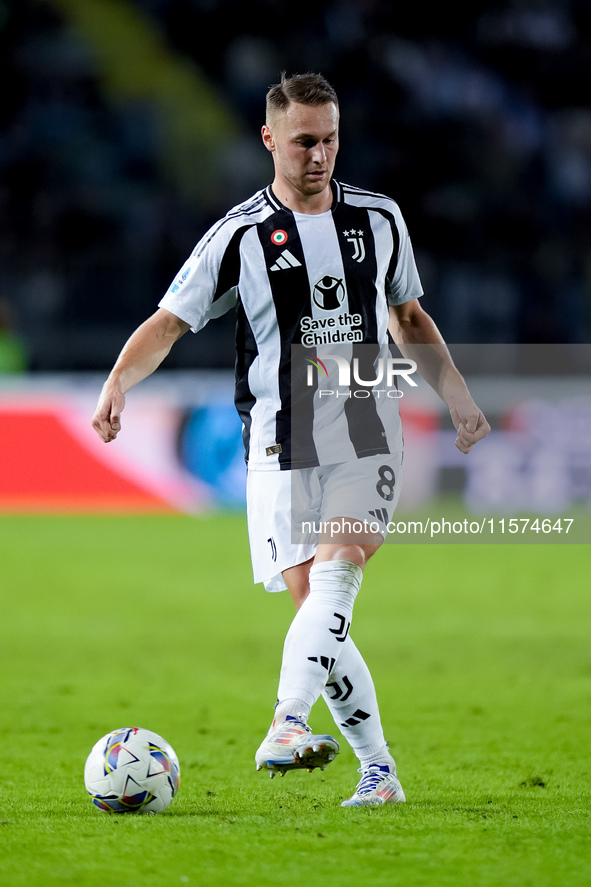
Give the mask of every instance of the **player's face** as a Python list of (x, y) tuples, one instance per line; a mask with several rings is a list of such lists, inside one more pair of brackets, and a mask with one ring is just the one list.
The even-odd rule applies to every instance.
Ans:
[(276, 113), (262, 131), (264, 144), (273, 154), (275, 166), (275, 183), (297, 193), (294, 195), (306, 199), (319, 195), (328, 190), (339, 146), (338, 135), (339, 113), (334, 103), (312, 106), (291, 102), (285, 111)]

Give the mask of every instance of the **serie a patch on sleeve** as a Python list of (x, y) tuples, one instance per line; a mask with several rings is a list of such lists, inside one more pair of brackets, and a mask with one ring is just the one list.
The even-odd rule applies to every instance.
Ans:
[(282, 448), (281, 444), (275, 444), (266, 448), (266, 456), (270, 456), (282, 453)]

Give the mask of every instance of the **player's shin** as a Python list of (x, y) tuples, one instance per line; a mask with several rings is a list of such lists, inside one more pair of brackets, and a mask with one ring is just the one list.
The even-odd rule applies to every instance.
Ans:
[(395, 773), (394, 762), (388, 750), (382, 727), (374, 683), (368, 667), (349, 635), (343, 646), (341, 654), (329, 677), (322, 695), (339, 729), (357, 756), (363, 769), (375, 764), (386, 765)]
[(288, 714), (307, 713), (318, 698), (341, 655), (347, 639), (351, 622), (354, 602), (361, 583), (362, 573), (360, 567), (346, 560), (324, 562), (313, 565), (310, 571), (310, 593), (298, 611), (290, 627), (285, 641), (279, 686), (276, 720)]

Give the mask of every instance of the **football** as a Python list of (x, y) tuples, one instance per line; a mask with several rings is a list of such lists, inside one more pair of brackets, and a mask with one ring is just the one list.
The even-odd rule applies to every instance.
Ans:
[(178, 790), (180, 779), (180, 769), (177, 757), (172, 747), (158, 734), (142, 728), (130, 727), (116, 730), (102, 737), (91, 750), (84, 767), (84, 782), (92, 802), (98, 809), (107, 813), (159, 813), (167, 808)]

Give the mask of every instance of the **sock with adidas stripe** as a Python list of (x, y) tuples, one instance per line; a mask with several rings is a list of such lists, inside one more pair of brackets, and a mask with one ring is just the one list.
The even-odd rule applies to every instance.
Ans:
[(366, 768), (372, 764), (388, 765), (395, 773), (395, 767), (384, 736), (374, 684), (369, 668), (349, 635), (343, 645), (342, 652), (329, 677), (322, 695), (339, 729), (359, 759), (362, 768)]

